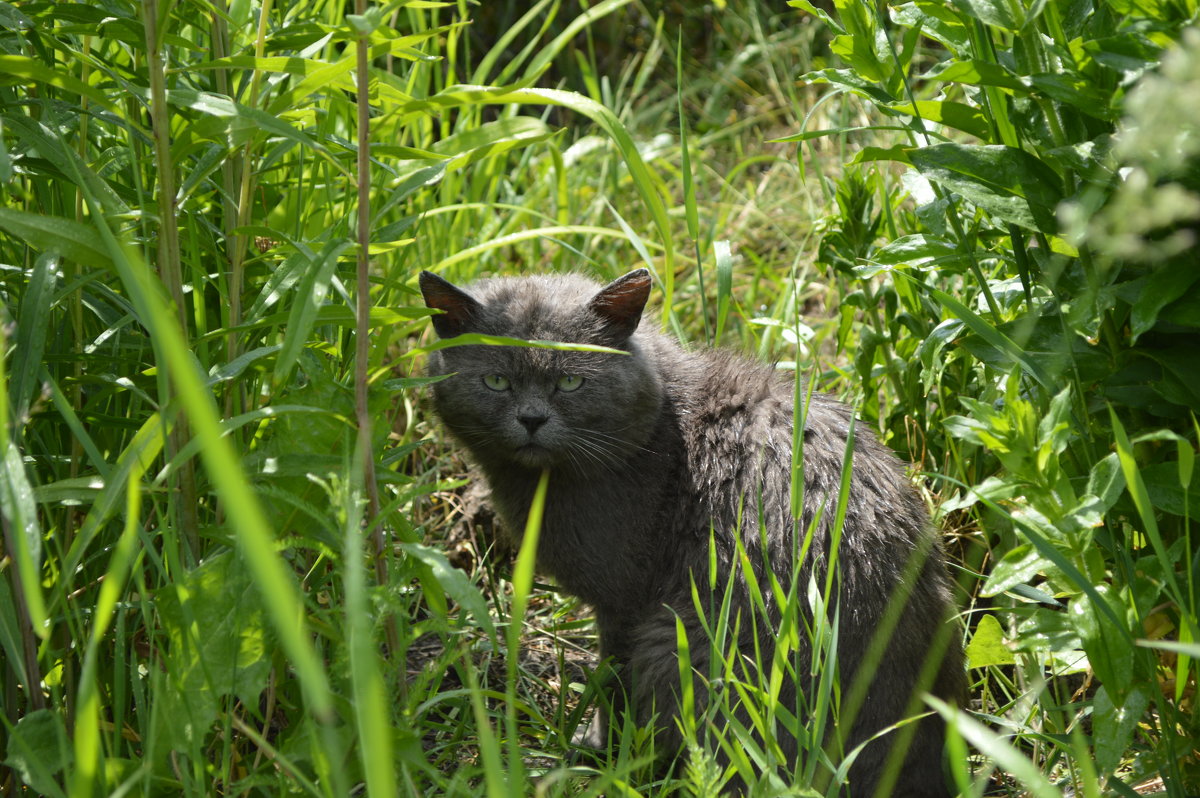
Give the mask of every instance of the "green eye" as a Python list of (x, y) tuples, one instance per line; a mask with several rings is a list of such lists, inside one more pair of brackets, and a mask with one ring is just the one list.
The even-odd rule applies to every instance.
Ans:
[(585, 379), (577, 375), (564, 375), (558, 379), (557, 384), (558, 390), (564, 392), (571, 392), (576, 390), (582, 386)]
[(483, 381), (486, 387), (494, 391), (504, 391), (508, 389), (510, 385), (509, 379), (503, 375), (491, 374), (483, 377)]

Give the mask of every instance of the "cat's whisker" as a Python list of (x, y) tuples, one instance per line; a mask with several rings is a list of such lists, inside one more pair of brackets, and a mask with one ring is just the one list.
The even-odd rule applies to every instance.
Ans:
[[(574, 435), (580, 438), (586, 438), (592, 444), (600, 448), (604, 448), (615, 456), (619, 456), (623, 453), (631, 453), (637, 451), (653, 454), (658, 454), (658, 452), (645, 445), (635, 445), (629, 439), (594, 429), (572, 427), (571, 430)], [(629, 425), (616, 430), (621, 431), (628, 429), (633, 425)]]
[(659, 451), (643, 444), (630, 447), (630, 441), (621, 438), (596, 431), (591, 431), (594, 435), (602, 436), (624, 447), (629, 447), (633, 450), (647, 453), (648, 454), (658, 455)]
[(577, 473), (583, 474), (585, 471), (578, 455), (612, 473), (616, 473), (617, 459), (611, 451), (598, 446), (594, 443), (582, 437), (577, 437), (572, 440), (565, 450), (576, 468)]
[(622, 456), (629, 452), (629, 448), (621, 446), (622, 441), (599, 436), (593, 431), (582, 431), (577, 431), (573, 442), (592, 454), (599, 460), (603, 460), (614, 465), (627, 458)]

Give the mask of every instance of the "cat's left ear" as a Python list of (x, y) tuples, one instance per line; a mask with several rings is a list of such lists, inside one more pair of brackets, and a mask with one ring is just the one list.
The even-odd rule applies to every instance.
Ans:
[(420, 287), (427, 307), (444, 311), (432, 317), (432, 323), (439, 337), (444, 339), (456, 337), (466, 332), (471, 322), (481, 312), (481, 306), (478, 301), (461, 289), (432, 272), (422, 271), (419, 278)]
[(650, 292), (651, 282), (649, 272), (643, 268), (631, 272), (617, 279), (606, 286), (591, 300), (589, 307), (605, 322), (606, 332), (612, 335), (618, 343), (622, 343), (630, 337), (637, 328)]

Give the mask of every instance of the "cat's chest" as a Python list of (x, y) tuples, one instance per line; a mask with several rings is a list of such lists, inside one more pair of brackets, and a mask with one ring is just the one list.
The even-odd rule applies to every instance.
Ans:
[[(645, 601), (654, 591), (655, 574), (663, 570), (666, 555), (663, 536), (656, 534), (657, 499), (653, 486), (626, 484), (554, 484), (552, 475), (539, 536), (537, 561), (540, 571), (549, 575), (566, 591), (595, 606), (616, 608)], [(528, 516), (520, 513), (514, 521), (523, 521)]]

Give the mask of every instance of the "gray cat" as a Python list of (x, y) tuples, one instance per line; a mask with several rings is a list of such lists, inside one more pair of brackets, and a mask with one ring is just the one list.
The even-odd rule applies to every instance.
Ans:
[[(471, 333), (600, 345), (627, 351), (628, 355), (484, 345), (455, 346), (431, 354), (430, 374), (453, 374), (433, 387), (436, 410), (449, 431), (467, 447), (486, 477), (504, 528), (520, 535), (541, 470), (550, 469), (550, 479), (537, 558), (539, 568), (595, 609), (603, 658), (610, 658), (621, 680), (613, 706), (630, 709), (640, 724), (654, 723), (667, 750), (679, 750), (676, 618), (683, 620), (696, 679), (709, 673), (709, 644), (692, 597), (693, 584), (707, 593), (710, 582), (710, 535), (715, 547), (718, 587), (701, 602), (718, 608), (728, 590), (744, 662), (770, 662), (781, 613), (767, 585), (768, 568), (786, 589), (798, 574), (801, 596), (811, 577), (824, 586), (852, 413), (844, 405), (815, 392), (808, 405), (803, 437), (803, 508), (797, 523), (790, 510), (793, 413), (793, 381), (770, 368), (721, 351), (688, 352), (649, 324), (639, 325), (652, 281), (643, 268), (602, 286), (575, 275), (489, 279), (461, 289), (427, 271), (419, 283), (438, 335), (443, 339)], [(898, 618), (853, 723), (839, 731), (844, 753), (923, 706), (909, 704), (927, 655), (935, 658), (925, 683), (935, 695), (957, 704), (966, 690), (961, 650), (950, 622), (952, 602), (941, 549), (920, 499), (894, 455), (862, 428), (854, 430), (852, 474), (837, 560), (838, 668), (844, 698), (890, 605)], [(931, 716), (918, 722), (891, 796), (948, 796), (942, 765), (943, 725)], [(850, 794), (873, 796), (896, 732), (867, 744), (849, 771)], [(806, 704), (811, 646), (802, 621), (795, 683), (784, 685), (779, 704), (793, 713)], [(757, 608), (739, 561), (739, 537), (761, 590)], [(781, 731), (775, 736), (788, 758), (797, 757), (796, 739)], [(794, 562), (815, 517), (815, 534), (803, 562)]]

